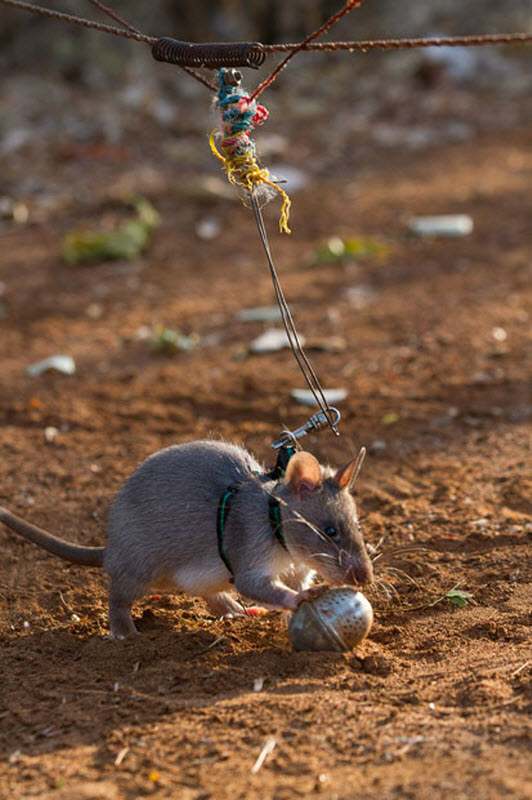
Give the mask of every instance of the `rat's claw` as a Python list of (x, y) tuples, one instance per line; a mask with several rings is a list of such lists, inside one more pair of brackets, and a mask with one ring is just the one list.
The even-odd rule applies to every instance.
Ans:
[(311, 587), (299, 593), (297, 597), (297, 601), (298, 607), (302, 602), (311, 601), (319, 597), (330, 589), (329, 585), (325, 584), (319, 584), (319, 585)]

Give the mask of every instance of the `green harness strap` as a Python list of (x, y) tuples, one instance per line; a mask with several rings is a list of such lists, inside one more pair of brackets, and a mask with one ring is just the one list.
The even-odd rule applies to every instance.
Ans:
[(240, 482), (230, 486), (225, 490), (220, 499), (217, 512), (217, 537), (219, 554), (227, 569), (231, 575), (230, 582), (234, 583), (233, 571), (224, 548), (223, 537), (226, 521), (234, 498), (241, 484)]
[[(234, 576), (232, 568), (224, 547), (224, 530), (233, 500), (243, 482), (239, 482), (229, 486), (222, 494), (217, 508), (217, 540), (219, 554), (224, 564), (231, 575), (230, 582), (234, 583)], [(283, 534), (280, 501), (271, 495), (269, 501), (269, 519), (272, 533), (284, 550), (288, 550)], [(276, 465), (267, 475), (268, 478), (277, 480), (284, 476), (287, 464), (295, 452), (295, 448), (291, 446), (280, 447)]]

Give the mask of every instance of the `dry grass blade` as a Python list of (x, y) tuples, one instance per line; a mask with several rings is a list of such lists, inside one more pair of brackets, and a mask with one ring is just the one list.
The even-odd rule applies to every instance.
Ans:
[(257, 774), (260, 770), (264, 764), (268, 756), (272, 753), (278, 743), (274, 737), (268, 737), (251, 770), (251, 774)]

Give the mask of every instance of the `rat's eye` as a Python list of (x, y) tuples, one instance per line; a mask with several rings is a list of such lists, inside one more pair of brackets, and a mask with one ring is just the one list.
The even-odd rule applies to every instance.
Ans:
[(324, 532), (329, 538), (335, 538), (339, 535), (337, 529), (333, 526), (329, 526), (325, 527)]

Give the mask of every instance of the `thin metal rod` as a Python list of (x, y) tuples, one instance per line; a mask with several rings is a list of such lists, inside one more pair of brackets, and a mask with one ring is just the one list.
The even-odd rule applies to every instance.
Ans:
[(131, 32), (142, 35), (140, 31), (128, 22), (117, 12), (99, 0), (88, 0), (93, 6), (111, 18), (120, 25)]
[(261, 209), (255, 193), (250, 192), (251, 203), (262, 245), (266, 255), (276, 297), (281, 313), (283, 323), (291, 350), (317, 405), (323, 413), (331, 430), (335, 435), (339, 435), (336, 425), (337, 416), (329, 406), (319, 379), (310, 361), (304, 351), (290, 309), (283, 292), (274, 262)]
[(91, 20), (77, 16), (28, 3), (21, 0), (0, 0), (2, 4), (28, 11), (28, 12), (64, 21), (111, 34), (116, 36), (141, 42), (152, 45), (157, 41), (156, 37), (148, 36), (143, 34)]
[[(472, 36), (427, 37), (413, 38), (392, 38), (372, 40), (320, 42), (313, 42), (302, 46), (301, 50), (313, 52), (343, 51), (364, 53), (376, 49), (386, 50), (397, 49), (408, 49), (434, 47), (478, 46), (509, 44), (527, 44), (532, 42), (532, 34), (516, 32), (517, 33), (487, 34)], [(279, 43), (262, 46), (265, 53), (271, 53), (291, 51), (299, 45), (295, 43)]]

